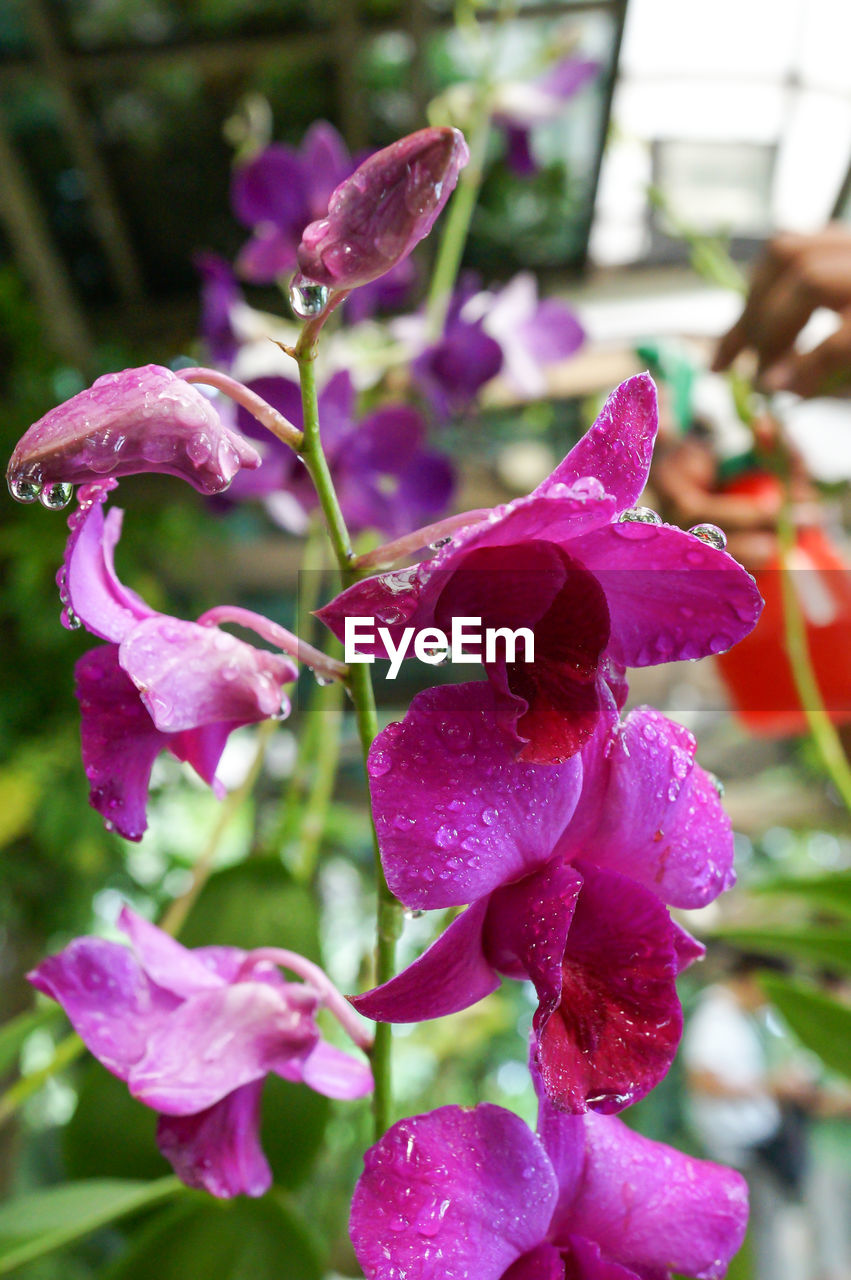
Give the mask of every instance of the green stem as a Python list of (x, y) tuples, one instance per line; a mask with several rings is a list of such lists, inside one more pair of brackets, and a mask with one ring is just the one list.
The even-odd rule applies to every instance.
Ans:
[(791, 557), (795, 544), (795, 532), (787, 499), (778, 521), (778, 537), (781, 559), (781, 583), (785, 636), (785, 647), (799, 699), (813, 740), (819, 752), (825, 769), (847, 809), (851, 812), (851, 771), (838, 734), (827, 713), (813, 666), (807, 638), (805, 621), (794, 584)]
[(319, 850), (326, 824), (329, 805), (333, 794), (339, 763), (343, 717), (343, 686), (339, 681), (317, 691), (317, 696), (311, 700), (310, 713), (317, 727), (310, 736), (315, 748), (312, 782), (301, 815), (298, 831), (297, 844), (291, 863), (293, 874), (305, 884), (311, 880), (315, 870)]
[(442, 334), (453, 290), (458, 274), (481, 184), (489, 134), (491, 108), (489, 87), (482, 86), (474, 107), (469, 136), (470, 162), (461, 172), (456, 190), (451, 201), (431, 281), (426, 308), (426, 325), (427, 341), (435, 342)]
[(0, 1124), (5, 1123), (27, 1100), (41, 1089), (48, 1079), (69, 1065), (81, 1055), (85, 1048), (83, 1041), (76, 1033), (71, 1033), (56, 1045), (51, 1059), (45, 1065), (15, 1081), (0, 1098)]
[[(314, 483), (344, 587), (358, 580), (360, 573), (354, 562), (354, 552), (320, 440), (318, 406), (315, 373), (316, 331), (307, 323), (294, 352), (299, 366), (302, 401), (304, 438), (302, 456)], [(380, 986), (395, 974), (395, 944), (401, 929), (401, 907), (389, 889), (383, 869), (373, 820), (373, 842), (377, 890), (376, 983)], [(393, 1119), (391, 1059), (391, 1028), (389, 1024), (377, 1023), (371, 1058), (374, 1080), (373, 1111), (376, 1140), (386, 1131)], [(364, 758), (378, 731), (377, 713), (369, 663), (353, 663), (350, 669), (348, 681)]]

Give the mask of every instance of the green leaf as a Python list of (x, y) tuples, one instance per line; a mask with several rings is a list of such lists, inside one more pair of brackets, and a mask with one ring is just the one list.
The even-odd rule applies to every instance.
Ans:
[(302, 1223), (275, 1192), (258, 1201), (241, 1198), (230, 1201), (194, 1200), (149, 1221), (126, 1254), (105, 1272), (103, 1280), (184, 1280), (191, 1276), (210, 1280), (321, 1280), (322, 1270), (313, 1243)]
[(265, 1083), (262, 1104), (261, 1142), (273, 1172), (275, 1183), (289, 1189), (294, 1189), (306, 1180), (322, 1145), (331, 1107), (328, 1099), (302, 1084), (285, 1081), (271, 1074)]
[(64, 1016), (59, 1005), (46, 1005), (41, 1007), (21, 1013), (0, 1028), (0, 1076), (17, 1064), (18, 1057), (25, 1041), (34, 1030), (57, 1021)]
[(319, 960), (318, 911), (313, 895), (303, 886), (298, 884), (278, 860), (256, 858), (225, 870), (211, 877), (194, 906), (180, 934), (180, 941), (190, 947), (214, 944), (235, 946), (247, 949), (268, 946), (288, 948), (315, 960)]
[(743, 950), (806, 962), (833, 971), (851, 972), (851, 936), (847, 930), (811, 927), (733, 927), (716, 930), (712, 935), (713, 939), (727, 943)]
[[(81, 1072), (77, 1105), (73, 1116), (61, 1137), (66, 1173), (71, 1180), (94, 1177), (125, 1178), (156, 1178), (164, 1176), (171, 1170), (166, 1160), (160, 1155), (156, 1143), (157, 1116), (154, 1110), (131, 1098), (126, 1084), (95, 1061), (89, 1061)], [(116, 1134), (121, 1134), (121, 1141), (116, 1141)]]
[(805, 878), (785, 877), (754, 886), (749, 886), (749, 892), (764, 895), (789, 895), (803, 899), (809, 906), (847, 918), (851, 918), (851, 875), (844, 871), (838, 873)]
[(827, 1067), (851, 1078), (848, 1047), (851, 1042), (851, 1007), (841, 1003), (814, 986), (772, 973), (759, 973), (759, 981), (771, 1003), (778, 1009), (790, 1028), (806, 1047), (816, 1053)]
[(22, 1265), (65, 1246), (122, 1217), (165, 1200), (183, 1190), (182, 1184), (173, 1176), (151, 1182), (96, 1179), (54, 1187), (12, 1199), (0, 1207), (0, 1275), (5, 1275)]

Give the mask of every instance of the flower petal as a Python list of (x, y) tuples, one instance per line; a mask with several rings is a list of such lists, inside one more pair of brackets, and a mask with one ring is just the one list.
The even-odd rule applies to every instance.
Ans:
[(570, 1235), (569, 1240), (569, 1249), (567, 1253), (569, 1260), (571, 1280), (630, 1280), (666, 1280), (667, 1273), (649, 1273), (643, 1269), (640, 1276), (634, 1271), (606, 1258), (596, 1243), (580, 1236)]
[(84, 654), (75, 665), (75, 690), (81, 709), (81, 741), (83, 762), (90, 785), (89, 803), (102, 815), (109, 829), (113, 828), (128, 840), (140, 840), (146, 828), (146, 806), (151, 769), (156, 756), (169, 745), (169, 737), (156, 729), (133, 684), (119, 665), (117, 645), (100, 646)]
[(495, 968), (511, 977), (531, 979), (535, 986), (540, 1006), (550, 1012), (558, 1006), (561, 994), (563, 958), (570, 928), (584, 878), (574, 868), (557, 859), (521, 880), (497, 890), (491, 895), (484, 935), (485, 953)]
[(372, 1073), (368, 1063), (351, 1055), (320, 1039), (303, 1064), (300, 1077), (304, 1084), (326, 1096), (338, 1099), (351, 1099), (363, 1097), (372, 1092), (374, 1085)]
[(153, 984), (131, 952), (122, 945), (95, 937), (80, 937), (58, 954), (47, 958), (27, 976), (29, 983), (61, 1004), (74, 1028), (101, 1063), (121, 1079), (126, 1079), (135, 1064), (143, 1058), (149, 1038), (167, 1022), (179, 1004), (177, 997)]
[(258, 649), (217, 628), (183, 621), (157, 614), (136, 627), (125, 639), (119, 649), (120, 664), (135, 684), (159, 731), (173, 733), (219, 722), (249, 724), (281, 713), (284, 685), (296, 679), (296, 669), (285, 657)]
[(241, 1194), (256, 1197), (263, 1195), (271, 1186), (272, 1175), (259, 1142), (260, 1104), (262, 1081), (256, 1081), (235, 1090), (209, 1108), (195, 1114), (179, 1116), (160, 1116), (157, 1129), (157, 1144), (162, 1154), (171, 1164), (178, 1177), (188, 1186), (204, 1190), (219, 1198), (228, 1198)]
[(131, 1094), (156, 1110), (173, 1115), (189, 1115), (207, 1108), (241, 1086), (264, 1076), (280, 1062), (303, 1061), (315, 1045), (318, 1037), (313, 1015), (317, 1001), (302, 988), (291, 984), (282, 992), (263, 982), (242, 982), (190, 997), (147, 1037), (144, 1057), (133, 1066), (127, 1078)]
[(732, 829), (710, 777), (694, 762), (696, 744), (691, 732), (649, 707), (634, 709), (614, 732), (600, 731), (583, 751), (583, 788), (577, 808), (558, 848), (565, 857), (588, 859), (593, 865), (622, 873), (648, 888), (664, 901), (680, 908), (702, 907), (734, 882)]
[(582, 770), (576, 758), (560, 766), (536, 766), (514, 761), (512, 743), (495, 725), (494, 695), (485, 683), (430, 688), (415, 697), (402, 723), (390, 725), (376, 739), (369, 756), (370, 787), (385, 872), (393, 892), (410, 908), (431, 908), (475, 901), (500, 885), (522, 877), (547, 861), (577, 802)]
[(444, 1280), (449, 1275), (475, 1275), (476, 1280), (499, 1280), (513, 1262), (543, 1241), (557, 1195), (554, 1174), (541, 1144), (518, 1116), (486, 1103), (468, 1111), (452, 1106), (396, 1123), (365, 1156), (365, 1168), (353, 1196), (350, 1230), (355, 1252), (368, 1280), (393, 1280), (400, 1276), (416, 1276), (418, 1280)]
[(81, 504), (69, 517), (70, 535), (67, 542), (64, 561), (64, 573), (60, 570), (60, 595), (69, 610), (94, 634), (103, 639), (119, 643), (134, 625), (156, 614), (137, 594), (124, 586), (117, 577), (114, 566), (114, 551), (121, 534), (123, 511), (114, 508), (104, 517), (103, 504), (115, 482), (108, 481), (98, 485), (90, 485), (80, 491)]
[(308, 280), (345, 291), (379, 277), (407, 256), (429, 231), (455, 186), (461, 168), (466, 164), (470, 154), (460, 131), (449, 128), (426, 128), (407, 136), (370, 156), (332, 192), (326, 217), (305, 227), (298, 250), (299, 269)]
[(725, 651), (753, 629), (762, 609), (761, 597), (752, 576), (727, 554), (674, 527), (625, 521), (578, 536), (570, 545), (570, 554), (597, 576), (605, 593), (611, 620), (610, 655), (622, 666), (643, 666), (678, 660), (693, 659)]
[(544, 1243), (514, 1262), (504, 1274), (501, 1280), (565, 1280), (565, 1265), (561, 1253), (554, 1246)]
[(376, 1021), (400, 1023), (423, 1021), (447, 1015), (469, 1007), (489, 994), (500, 985), (494, 965), (485, 954), (482, 932), (488, 908), (488, 899), (483, 899), (470, 907), (451, 923), (425, 953), (400, 973), (386, 983), (350, 1000), (358, 1011)]
[(264, 148), (245, 163), (239, 164), (234, 169), (230, 195), (234, 215), (245, 225), (251, 227), (266, 223), (291, 230), (295, 237), (310, 216), (305, 193), (308, 177), (304, 160), (290, 147), (283, 144), (273, 144)]
[(586, 1156), (583, 1177), (569, 1215), (570, 1231), (596, 1241), (608, 1257), (631, 1268), (657, 1268), (709, 1280), (723, 1276), (730, 1259), (742, 1242), (747, 1220), (747, 1188), (739, 1173), (704, 1160), (695, 1159), (636, 1133), (616, 1118), (588, 1114), (583, 1119), (586, 1136)]
[(646, 485), (658, 423), (656, 388), (649, 374), (643, 373), (628, 379), (612, 392), (595, 422), (551, 475), (535, 490), (536, 494), (547, 493), (554, 484), (570, 485), (582, 477), (594, 477), (601, 481), (606, 491), (616, 498), (621, 509), (631, 507), (636, 503)]
[(204, 963), (198, 952), (187, 949), (175, 939), (125, 905), (119, 915), (118, 926), (130, 939), (134, 953), (144, 971), (156, 985), (176, 996), (186, 998), (200, 991), (217, 989), (224, 985), (224, 981), (211, 966)]
[(682, 1032), (682, 1015), (674, 980), (680, 968), (675, 927), (655, 895), (625, 877), (578, 864), (585, 880), (575, 911), (564, 955), (560, 1006), (551, 1015), (545, 1006), (536, 1013), (537, 1059), (545, 1092), (563, 1109), (580, 1112), (590, 1108), (606, 1112), (617, 1111), (646, 1094), (667, 1073)]
[(104, 375), (88, 388), (47, 413), (26, 432), (15, 449), (7, 471), (9, 482), (22, 479), (41, 485), (54, 482), (82, 483), (137, 473), (160, 472), (182, 477), (201, 493), (214, 494), (225, 489), (241, 467), (257, 468), (262, 460), (256, 449), (224, 423), (209, 400), (188, 382), (162, 366), (150, 365)]

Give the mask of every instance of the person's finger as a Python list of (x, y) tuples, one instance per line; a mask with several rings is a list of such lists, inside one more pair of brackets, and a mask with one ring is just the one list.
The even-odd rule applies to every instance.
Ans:
[(744, 310), (738, 320), (719, 341), (712, 365), (714, 371), (719, 372), (727, 368), (741, 351), (751, 344), (754, 327), (762, 311), (764, 298), (774, 287), (778, 279), (784, 275), (804, 245), (805, 237), (790, 233), (776, 237), (769, 243), (754, 269)]
[(764, 388), (770, 391), (789, 390), (803, 397), (822, 395), (834, 395), (851, 390), (851, 311), (844, 313), (840, 327), (821, 343), (810, 351), (802, 353), (794, 353), (769, 368), (762, 380)]

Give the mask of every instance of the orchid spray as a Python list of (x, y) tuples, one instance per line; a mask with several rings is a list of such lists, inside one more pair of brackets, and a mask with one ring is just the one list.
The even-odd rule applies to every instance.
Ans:
[[(705, 906), (733, 882), (732, 834), (711, 779), (696, 762), (692, 735), (647, 706), (623, 715), (627, 669), (725, 651), (755, 625), (761, 603), (751, 577), (714, 542), (670, 526), (640, 504), (657, 426), (655, 387), (643, 374), (615, 389), (592, 428), (530, 496), (409, 528), (411, 514), (434, 515), (446, 476), (428, 461), (416, 416), (398, 416), (380, 444), (379, 409), (355, 428), (347, 374), (317, 385), (317, 356), (328, 318), (352, 293), (397, 270), (440, 215), (470, 154), (457, 129), (430, 127), (400, 140), (345, 174), (294, 249), (284, 212), (250, 243), (252, 272), (267, 258), (298, 265), (289, 296), (301, 331), (284, 349), (298, 371), (299, 393), (207, 368), (124, 370), (53, 410), (25, 434), (9, 463), (8, 482), (17, 499), (59, 506), (81, 485), (59, 583), (65, 626), (84, 627), (103, 643), (79, 659), (76, 676), (90, 801), (110, 827), (132, 841), (143, 836), (151, 765), (162, 750), (189, 764), (220, 795), (219, 758), (234, 728), (286, 716), (299, 661), (350, 695), (370, 784), (378, 908), (372, 987), (346, 1001), (319, 966), (270, 942), (251, 951), (209, 944), (191, 951), (129, 909), (119, 923), (130, 944), (82, 937), (32, 971), (32, 985), (59, 1002), (88, 1049), (158, 1116), (157, 1143), (182, 1182), (222, 1198), (264, 1195), (272, 1180), (258, 1131), (262, 1081), (273, 1075), (345, 1101), (373, 1092), (374, 1139), (352, 1202), (351, 1241), (368, 1280), (564, 1280), (569, 1276), (638, 1280), (680, 1273), (716, 1280), (743, 1239), (747, 1193), (739, 1175), (638, 1137), (613, 1115), (644, 1095), (668, 1072), (683, 1025), (674, 979), (703, 952), (667, 908)], [(249, 609), (220, 604), (192, 622), (161, 614), (121, 582), (113, 565), (122, 512), (104, 509), (120, 475), (153, 470), (181, 477), (207, 495), (253, 483), (265, 467), (296, 489), (311, 520), (319, 513), (336, 559), (341, 591), (318, 612), (332, 634), (346, 640), (352, 621), (373, 638), (345, 664)], [(391, 1069), (391, 1023), (436, 1019), (484, 1000), (504, 978), (529, 982), (535, 997), (529, 1065), (541, 1104), (537, 1135), (510, 1113), (487, 1103), (398, 1120)], [(379, 727), (371, 676), (373, 659), (415, 652), (428, 666), (456, 624), (483, 624), (489, 639), (478, 655), (486, 680), (437, 686), (418, 694), (401, 722)], [(451, 910), (435, 942), (399, 974), (394, 959), (403, 911)], [(370, 523), (392, 540), (356, 555), (351, 530)], [(224, 289), (218, 322), (235, 299), (234, 281), (207, 263), (207, 289)], [(257, 197), (257, 163), (238, 177), (246, 221)], [(519, 347), (533, 347), (527, 307), (518, 304)], [(334, 1018), (348, 1051), (328, 1040), (318, 1018)], [(230, 623), (252, 631), (262, 649), (223, 630)], [(407, 498), (384, 506), (387, 475)], [(511, 308), (502, 308), (503, 343), (512, 348)]]

